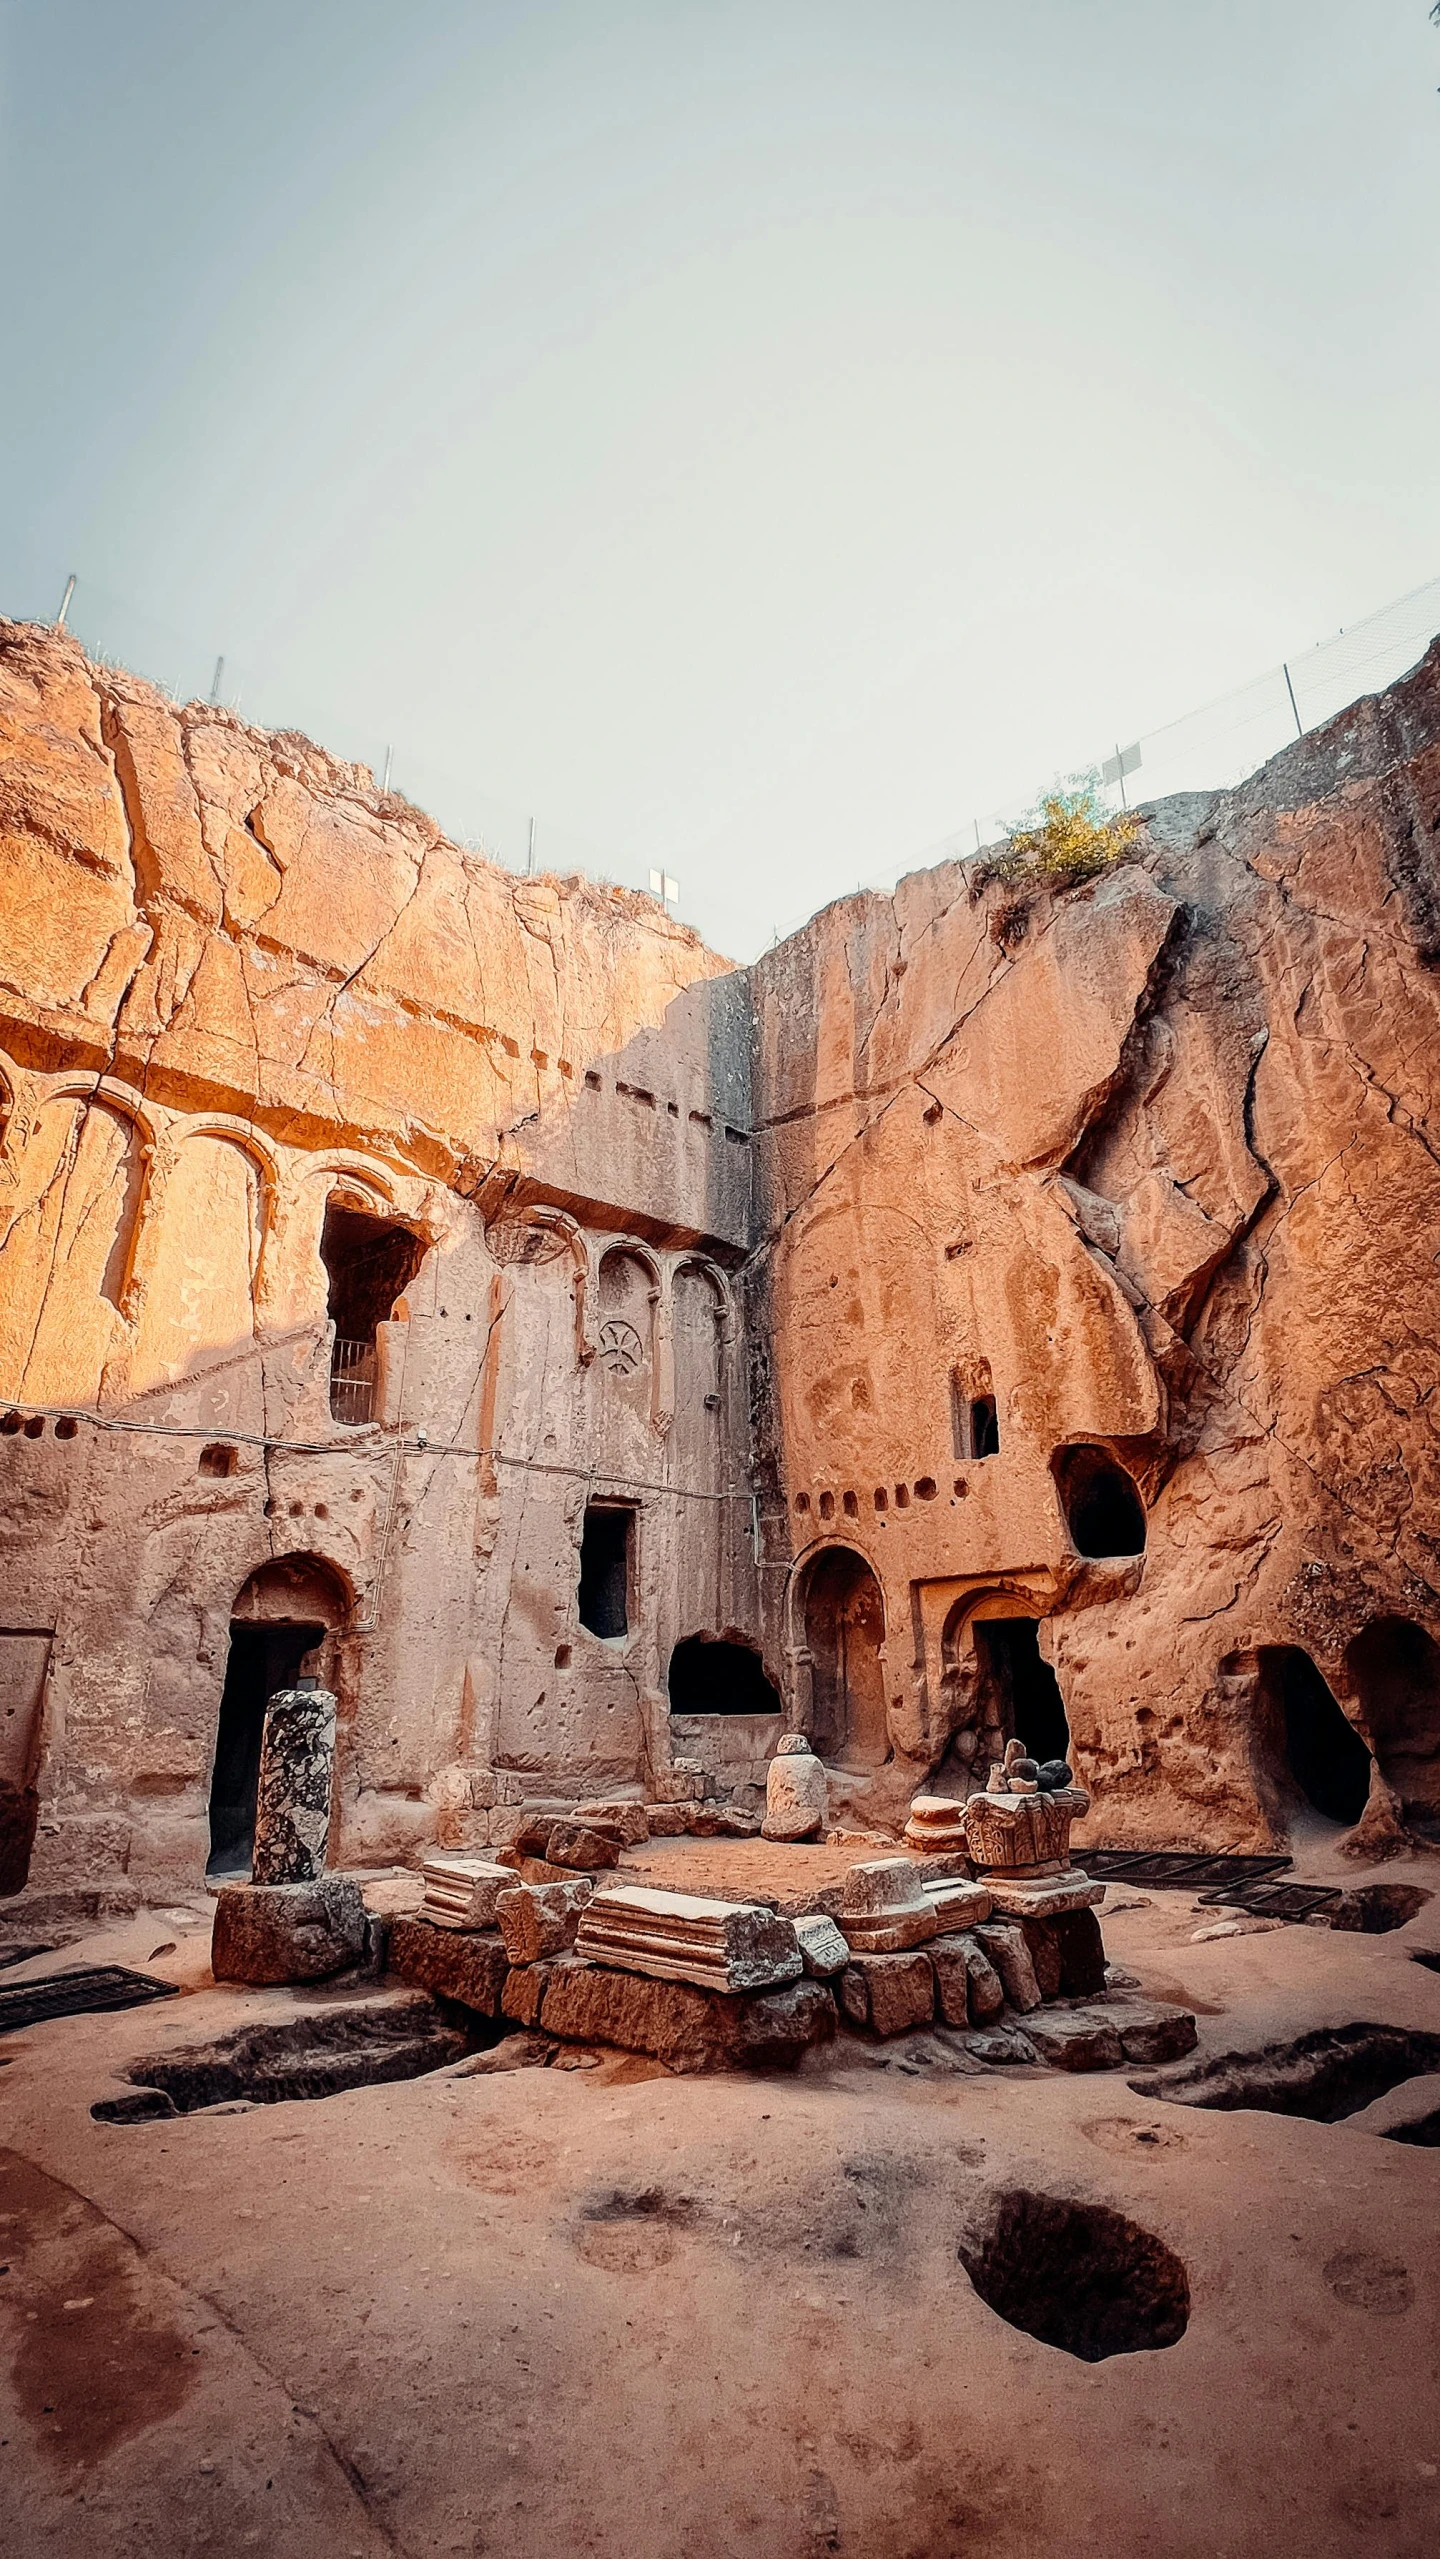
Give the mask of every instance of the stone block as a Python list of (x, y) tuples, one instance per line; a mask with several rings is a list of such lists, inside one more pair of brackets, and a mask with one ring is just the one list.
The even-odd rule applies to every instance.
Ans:
[(854, 1955), (842, 1979), (842, 1998), (846, 2015), (878, 2036), (889, 2037), (932, 2022), (935, 2014), (935, 1982), (928, 1951)]
[(424, 1888), (423, 1915), (435, 1926), (460, 1930), (490, 1929), (496, 1925), (495, 1908), (499, 1893), (514, 1886), (514, 1873), (495, 1860), (463, 1856), (437, 1856), (426, 1858), (421, 1869)]
[(680, 1803), (650, 1803), (645, 1808), (648, 1835), (654, 1838), (687, 1836), (687, 1807)]
[(1024, 2034), (1047, 2065), (1077, 2073), (1118, 2067), (1124, 2057), (1121, 2038), (1112, 2021), (1097, 2012), (1078, 2010), (1050, 2010), (1028, 2017)]
[(776, 1990), (745, 1997), (702, 1990), (687, 1982), (654, 1978), (571, 1960), (551, 1967), (542, 1999), (540, 2024), (545, 2032), (571, 2041), (605, 2043), (656, 2057), (678, 2072), (689, 2073), (735, 2066), (778, 2066), (795, 2060), (808, 2045), (834, 2034), (836, 2007), (828, 1991), (816, 1981), (798, 1981)]
[(596, 1896), (582, 1917), (575, 1943), (579, 1953), (602, 1965), (731, 1993), (778, 1986), (799, 1977), (804, 1964), (794, 1923), (762, 1905), (623, 1886)]
[(963, 2047), (970, 2056), (991, 2067), (1037, 2064), (1039, 2057), (1027, 2033), (1013, 2027), (994, 2027), (966, 2034)]
[(619, 1862), (620, 1842), (613, 1836), (577, 1822), (556, 1822), (551, 1826), (543, 1854), (550, 1864), (575, 1872), (594, 1872), (614, 1868)]
[(644, 1804), (628, 1802), (596, 1801), (577, 1804), (574, 1814), (575, 1820), (617, 1839), (623, 1847), (644, 1844), (650, 1836), (650, 1825)]
[(1055, 1931), (1057, 1923), (1050, 1920), (1025, 1919), (1019, 1922), (1029, 1954), (1042, 2000), (1054, 1999), (1060, 1994), (1062, 1987), (1062, 1967), (1061, 1950)]
[(936, 1937), (926, 1948), (935, 1976), (938, 2012), (945, 2023), (958, 2028), (966, 2026), (981, 2027), (999, 2015), (1004, 2005), (1004, 1989), (1001, 1980), (976, 1939), (966, 1932)]
[(333, 1873), (310, 1882), (273, 1885), (237, 1884), (223, 1886), (217, 1895), (210, 1964), (216, 1979), (260, 1985), (277, 1985), (325, 1978), (359, 1963), (365, 1950), (366, 1909), (359, 1885)]
[(562, 1952), (574, 1944), (577, 1928), (595, 1889), (590, 1877), (572, 1876), (563, 1882), (517, 1883), (497, 1898), (496, 1911), (507, 1955), (512, 1964), (521, 1965)]
[(757, 1836), (761, 1828), (761, 1816), (727, 1804), (698, 1803), (692, 1807), (686, 1825), (689, 1835), (699, 1838)]
[(1195, 2049), (1198, 2041), (1196, 2018), (1192, 2013), (1162, 2004), (1139, 2001), (1117, 2001), (1112, 1997), (1105, 2012), (1117, 2031), (1125, 2061), (1134, 2064), (1157, 2064), (1182, 2057)]
[(509, 1966), (502, 1938), (496, 1933), (464, 1933), (438, 1928), (422, 1917), (396, 1916), (389, 1923), (387, 1955), (388, 1971), (399, 1979), (492, 2018), (500, 2014), (500, 1999)]
[(922, 1873), (922, 1888), (925, 1898), (935, 1909), (941, 1931), (968, 1930), (991, 1916), (992, 1905), (988, 1887), (965, 1877), (927, 1871)]
[(1093, 1907), (1064, 1913), (1047, 1923), (1059, 1947), (1061, 1995), (1091, 1998), (1106, 1988), (1106, 1959), (1100, 1922)]
[(1009, 2005), (1022, 2013), (1031, 2012), (1041, 2005), (1041, 1994), (1024, 1936), (1017, 1923), (993, 1920), (977, 1927), (974, 1933), (977, 1942), (999, 1976)]
[(501, 1989), (499, 2013), (505, 2018), (526, 2027), (535, 2027), (538, 2023), (545, 1990), (550, 1978), (560, 1966), (575, 1961), (571, 1956), (557, 1956), (510, 1968)]
[(826, 1978), (842, 1972), (850, 1959), (850, 1951), (845, 1937), (833, 1919), (822, 1914), (798, 1918), (794, 1924), (806, 1973), (816, 1977)]

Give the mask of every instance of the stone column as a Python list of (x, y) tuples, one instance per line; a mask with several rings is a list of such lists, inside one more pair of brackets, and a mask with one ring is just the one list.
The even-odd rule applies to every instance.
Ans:
[(311, 1680), (274, 1693), (267, 1702), (259, 1772), (252, 1877), (256, 1885), (311, 1883), (324, 1872), (329, 1829), (336, 1728), (336, 1697)]

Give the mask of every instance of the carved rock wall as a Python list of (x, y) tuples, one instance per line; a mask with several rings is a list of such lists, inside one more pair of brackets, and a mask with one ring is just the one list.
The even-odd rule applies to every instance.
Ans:
[[(670, 1650), (694, 1633), (747, 1640), (832, 1765), (832, 1803), (897, 1825), (921, 1785), (964, 1793), (1016, 1720), (1065, 1739), (1106, 1841), (1250, 1847), (1357, 1816), (1306, 1740), (1328, 1703), (1373, 1755), (1363, 1839), (1380, 1848), (1440, 1822), (1435, 1400), (1440, 1179), (1433, 1134), (1440, 949), (1440, 658), (1289, 751), (1239, 791), (1162, 804), (1137, 859), (1064, 894), (1026, 893), (951, 864), (835, 906), (744, 973), (633, 892), (497, 871), (355, 767), (88, 663), (64, 634), (0, 625), (0, 1658), (0, 1821), (7, 1877), (38, 1804), (32, 1883), (195, 1880), (245, 1699), (312, 1669), (339, 1700), (335, 1857), (355, 1862), (510, 1836), (520, 1800), (688, 1789), (676, 1750), (752, 1800), (776, 1719), (667, 1713)], [(333, 1216), (399, 1249), (409, 1276), (368, 1336), (339, 1352)]]

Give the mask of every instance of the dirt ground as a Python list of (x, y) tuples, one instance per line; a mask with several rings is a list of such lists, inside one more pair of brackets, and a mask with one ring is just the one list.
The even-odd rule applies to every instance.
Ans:
[[(672, 2078), (641, 2062), (430, 2077), (331, 2097), (121, 2127), (89, 2116), (134, 2056), (385, 1991), (255, 1992), (213, 1985), (206, 1962), (209, 1905), (197, 1896), (0, 1974), (6, 1985), (83, 1960), (131, 1962), (180, 1984), (185, 1996), (132, 2011), (45, 2023), (0, 2041), (0, 2550), (6, 2559), (230, 2559), (444, 2559), (812, 2559), (961, 2559), (1430, 2559), (1440, 2544), (1440, 2153), (1378, 2135), (1396, 2099), (1341, 2122), (1180, 2107), (1132, 2092), (1133, 2069), (1079, 2077), (1030, 2067), (951, 2075), (906, 2048), (843, 2042), (791, 2077)], [(1153, 1994), (1196, 2010), (1204, 2054), (1362, 2020), (1440, 2032), (1440, 1973), (1411, 1958), (1440, 1948), (1440, 1891), (1408, 1927), (1370, 1938), (1294, 1926), (1196, 1945), (1193, 1931), (1223, 1915), (1170, 1892), (1103, 1914), (1108, 1948)], [(1010, 2325), (978, 2297), (956, 2250), (999, 2192), (1016, 2189), (1114, 2207), (1175, 2251), (1189, 2276), (1190, 2320), (1177, 2344), (1087, 2363)], [(762, 1885), (763, 1844), (706, 1842), (641, 1852), (657, 1881)], [(1423, 1859), (1380, 1875), (1440, 1887), (1440, 1864)]]

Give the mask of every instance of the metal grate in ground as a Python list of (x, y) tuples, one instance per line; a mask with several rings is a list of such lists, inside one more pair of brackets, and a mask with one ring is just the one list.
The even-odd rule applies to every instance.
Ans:
[(1292, 1921), (1302, 1921), (1337, 1904), (1342, 1898), (1341, 1887), (1257, 1881), (1200, 1892), (1198, 1899), (1205, 1904), (1232, 1907), (1253, 1915)]
[(179, 1986), (117, 1966), (87, 1966), (56, 1973), (33, 1982), (0, 1989), (0, 2034), (63, 2016), (124, 2008), (177, 1994)]
[(1126, 1851), (1082, 1848), (1075, 1851), (1076, 1860), (1093, 1879), (1186, 1890), (1207, 1886), (1230, 1888), (1257, 1884), (1285, 1872), (1293, 1863), (1288, 1856)]

